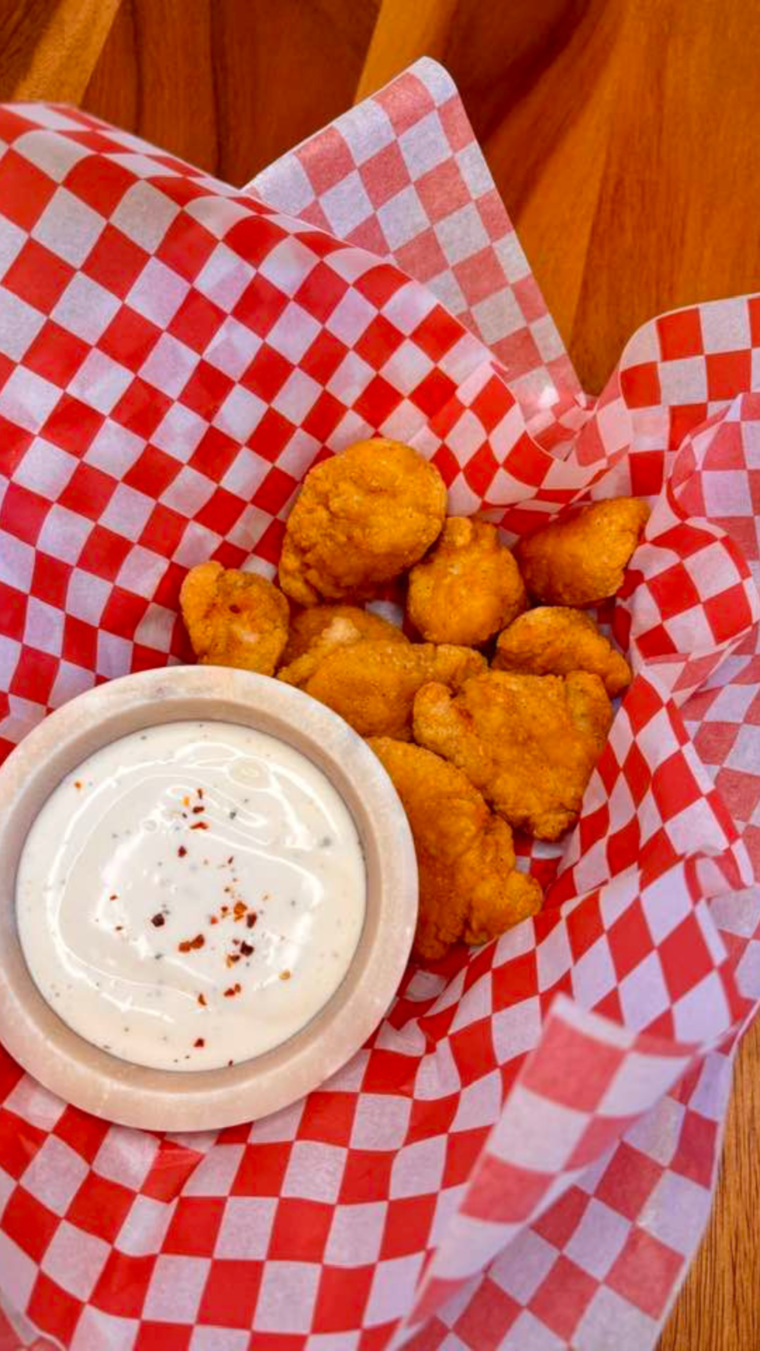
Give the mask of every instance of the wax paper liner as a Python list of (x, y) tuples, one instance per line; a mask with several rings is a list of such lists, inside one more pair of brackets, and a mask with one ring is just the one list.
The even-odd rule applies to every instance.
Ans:
[(563, 849), (522, 850), (548, 889), (544, 913), (477, 952), (456, 951), (436, 969), (410, 969), (397, 1001), (371, 1042), (322, 1089), (279, 1115), (216, 1135), (161, 1136), (109, 1126), (58, 1101), (0, 1052), (0, 1291), (9, 1316), (2, 1350), (34, 1341), (88, 1351), (378, 1350), (393, 1347), (601, 1351), (652, 1346), (703, 1230), (710, 1203), (735, 1046), (760, 994), (760, 898), (748, 858), (758, 837), (760, 719), (756, 524), (760, 471), (760, 395), (753, 394), (760, 297), (740, 298), (667, 314), (635, 334), (600, 400), (583, 396), (445, 71), (425, 60), (238, 192), (80, 111), (21, 104), (0, 111), (0, 677), (3, 748), (8, 751), (45, 712), (98, 680), (188, 657), (176, 603), (185, 568), (209, 556), (272, 574), (295, 488), (315, 459), (377, 430), (413, 443), (440, 466), (454, 511), (482, 511), (517, 534), (579, 497), (634, 491), (655, 506), (620, 599), (604, 613), (637, 670), (586, 798), (580, 825)]

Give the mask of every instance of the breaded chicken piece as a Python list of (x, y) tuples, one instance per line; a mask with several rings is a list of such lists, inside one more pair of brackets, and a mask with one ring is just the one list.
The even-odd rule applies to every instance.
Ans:
[(523, 673), (565, 675), (574, 670), (581, 670), (597, 675), (602, 681), (610, 698), (620, 694), (632, 681), (632, 672), (626, 660), (611, 644), (588, 615), (576, 609), (561, 607), (538, 607), (522, 614), (499, 635), (491, 668)]
[(446, 508), (446, 487), (437, 469), (411, 448), (387, 439), (377, 438), (357, 444), (310, 470), (288, 518), (281, 556), (279, 578), (283, 591), (300, 605), (313, 606), (321, 599), (369, 598), (382, 586), (419, 560), (441, 532)]
[(414, 745), (387, 738), (372, 738), (368, 743), (382, 762), (394, 784), (408, 816), (414, 840), (419, 872), (419, 910), (414, 950), (423, 959), (434, 960), (442, 956), (451, 945), (463, 939), (468, 944), (483, 944), (541, 909), (542, 891), (536, 880), (516, 870), (511, 827), (501, 818), (490, 811), (483, 797), (462, 772), (439, 757)]
[(455, 696), (440, 682), (422, 686), (414, 702), (413, 735), (419, 744), (458, 765), (494, 808), (515, 828), (524, 829), (540, 839), (555, 840), (576, 822), (587, 782), (605, 743), (612, 720), (611, 704), (599, 676), (575, 671), (565, 677), (528, 675), (495, 671), (467, 680)]
[(282, 656), (283, 665), (290, 664), (311, 649), (335, 619), (350, 620), (362, 639), (406, 641), (405, 636), (396, 625), (376, 614), (361, 607), (347, 604), (321, 604), (301, 611), (291, 618), (288, 641)]
[(287, 642), (289, 619), (289, 607), (285, 596), (270, 582), (257, 574), (223, 568), (220, 563), (211, 561), (194, 567), (185, 575), (180, 594), (181, 613), (194, 651), (200, 663), (237, 667), (272, 676)]
[(625, 569), (639, 541), (650, 512), (646, 503), (634, 498), (617, 498), (591, 504), (555, 524), (551, 524), (520, 540), (515, 548), (515, 555), (528, 591), (536, 600), (548, 605), (587, 606), (615, 595), (622, 585)]
[(424, 560), (414, 566), (409, 575), (407, 613), (414, 626), (427, 641), (475, 646), (484, 643), (525, 609), (527, 602), (526, 590), (512, 554), (500, 541), (496, 527), (488, 523), (461, 517), (447, 518), (438, 542)]
[[(278, 678), (285, 682), (302, 688), (313, 674), (326, 656), (337, 648), (349, 646), (361, 641), (366, 637), (365, 625), (359, 626), (353, 619), (337, 614), (306, 651), (286, 665), (282, 665), (278, 672)], [(399, 629), (383, 620), (378, 622), (391, 631), (387, 638), (383, 633), (382, 641), (408, 644), (410, 642)], [(358, 610), (356, 614), (363, 616), (364, 612)], [(341, 607), (348, 610), (352, 607)]]
[(411, 739), (411, 714), (415, 695), (422, 685), (432, 680), (439, 681), (445, 687), (456, 688), (469, 677), (487, 668), (482, 654), (461, 647), (364, 640), (349, 646), (341, 646), (326, 655), (310, 678), (302, 684), (303, 690), (340, 714), (361, 736), (384, 736), (407, 740)]

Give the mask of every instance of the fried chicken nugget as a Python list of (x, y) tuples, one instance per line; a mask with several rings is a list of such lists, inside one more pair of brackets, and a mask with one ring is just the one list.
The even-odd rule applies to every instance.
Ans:
[(282, 656), (282, 664), (287, 665), (304, 655), (313, 648), (336, 618), (349, 621), (362, 639), (409, 641), (397, 626), (380, 616), (359, 606), (344, 604), (322, 604), (301, 611), (291, 619), (288, 641)]
[(528, 591), (534, 599), (548, 605), (587, 606), (614, 595), (622, 584), (626, 567), (639, 542), (643, 528), (650, 514), (648, 506), (638, 499), (621, 497), (598, 502), (582, 508), (566, 520), (551, 524), (520, 540), (515, 548), (515, 555)]
[(469, 677), (487, 668), (482, 655), (469, 649), (454, 646), (363, 640), (348, 646), (342, 646), (328, 653), (301, 687), (309, 694), (337, 712), (362, 736), (383, 736), (406, 740), (411, 739), (411, 714), (415, 695), (422, 685), (431, 680), (440, 681), (442, 686), (455, 688)]
[[(278, 672), (278, 678), (292, 685), (303, 687), (328, 653), (338, 648), (352, 645), (367, 638), (377, 640), (408, 644), (409, 640), (396, 626), (378, 617), (348, 606), (323, 606), (303, 613), (307, 615), (314, 614), (319, 610), (354, 611), (356, 618), (349, 617), (348, 613), (336, 614), (317, 635), (310, 646), (292, 661), (281, 666)], [(375, 624), (364, 622), (369, 620)]]
[(237, 667), (272, 676), (287, 641), (289, 620), (289, 607), (285, 596), (270, 582), (257, 574), (223, 568), (220, 563), (211, 561), (193, 567), (185, 576), (180, 593), (181, 613), (194, 651), (200, 663)]
[(321, 599), (367, 598), (376, 593), (380, 585), (398, 576), (420, 559), (441, 532), (446, 510), (446, 487), (437, 469), (407, 445), (377, 437), (357, 444), (310, 470), (288, 519), (280, 562), (280, 584), (284, 592), (300, 605), (313, 606)]
[(447, 518), (437, 543), (425, 559), (413, 567), (409, 575), (407, 613), (415, 627), (427, 641), (478, 646), (513, 620), (527, 605), (526, 590), (512, 554), (500, 541), (496, 527), (488, 523), (462, 517)]
[(543, 840), (556, 840), (576, 821), (589, 777), (606, 741), (612, 719), (611, 703), (598, 676), (576, 670), (565, 677), (528, 675), (491, 671), (466, 681), (455, 696), (440, 682), (422, 686), (414, 701), (413, 722), (415, 741), (458, 766), (493, 807), (515, 828), (521, 828)]
[(434, 960), (442, 956), (451, 945), (461, 940), (471, 944), (485, 943), (539, 910), (542, 903), (541, 888), (535, 879), (516, 870), (511, 828), (503, 819), (491, 812), (481, 794), (472, 786), (465, 774), (439, 757), (412, 744), (386, 738), (372, 738), (368, 743), (385, 767), (407, 812), (414, 840), (419, 872), (419, 911), (414, 950), (424, 959)]
[(609, 696), (615, 697), (631, 683), (632, 673), (626, 660), (603, 635), (589, 616), (576, 609), (561, 607), (538, 607), (522, 614), (499, 635), (492, 668), (523, 673), (565, 675), (574, 670), (581, 670), (597, 675), (602, 681)]

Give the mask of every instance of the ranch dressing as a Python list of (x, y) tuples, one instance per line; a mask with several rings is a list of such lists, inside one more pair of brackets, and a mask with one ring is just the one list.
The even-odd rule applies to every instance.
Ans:
[(273, 1048), (302, 1029), (339, 987), (353, 958), (364, 920), (366, 879), (359, 837), (346, 805), (324, 774), (299, 751), (255, 729), (226, 723), (185, 721), (150, 727), (95, 751), (56, 787), (32, 826), (20, 860), (16, 890), (18, 929), (29, 971), (43, 996), (68, 1025), (94, 1045), (135, 1064), (178, 1071), (207, 1069), (237, 1063)]

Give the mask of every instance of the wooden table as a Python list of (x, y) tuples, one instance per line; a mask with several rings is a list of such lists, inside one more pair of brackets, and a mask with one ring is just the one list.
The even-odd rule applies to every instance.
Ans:
[[(667, 307), (760, 288), (760, 175), (757, 171), (760, 118), (757, 77), (760, 6), (731, 0), (516, 0), (228, 0), (4, 0), (0, 7), (0, 96), (72, 100), (239, 184), (263, 166), (425, 52), (444, 61), (456, 80), (512, 218), (586, 388), (599, 391), (634, 327)], [(760, 1332), (760, 1171), (751, 1145), (760, 1111), (760, 1028), (754, 1028), (740, 1052), (718, 1199), (708, 1232), (661, 1342), (662, 1351), (759, 1351)]]

